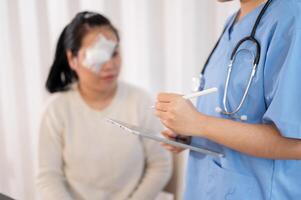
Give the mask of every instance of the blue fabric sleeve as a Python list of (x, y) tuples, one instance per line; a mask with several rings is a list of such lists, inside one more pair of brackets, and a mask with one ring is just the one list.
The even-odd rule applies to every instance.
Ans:
[(286, 26), (280, 27), (280, 30), (275, 32), (269, 46), (266, 57), (264, 73), (264, 87), (267, 110), (263, 117), (263, 123), (268, 123), (266, 124), (274, 123), (283, 136), (291, 138), (301, 138), (301, 29), (297, 28), (293, 23), (286, 23)]

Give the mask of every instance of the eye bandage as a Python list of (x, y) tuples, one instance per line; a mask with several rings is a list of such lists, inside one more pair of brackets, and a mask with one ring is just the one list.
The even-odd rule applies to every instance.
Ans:
[(117, 43), (110, 40), (108, 40), (102, 35), (100, 35), (94, 45), (86, 50), (85, 58), (83, 62), (84, 66), (96, 73), (99, 73), (101, 69), (103, 64), (111, 59), (112, 56), (117, 45)]

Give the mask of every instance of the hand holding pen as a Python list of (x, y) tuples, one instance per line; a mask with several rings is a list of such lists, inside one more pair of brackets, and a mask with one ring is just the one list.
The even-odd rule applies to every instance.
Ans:
[[(194, 127), (197, 123), (196, 121), (200, 113), (196, 109), (191, 102), (186, 100), (200, 96), (210, 94), (214, 92), (217, 92), (217, 88), (211, 88), (206, 90), (201, 91), (187, 95), (181, 95), (166, 93), (162, 93), (158, 95), (157, 102), (155, 108), (156, 109), (155, 114), (159, 117), (161, 121), (169, 130), (163, 131), (162, 133), (166, 138), (174, 140), (182, 140), (186, 143), (191, 141), (189, 136), (192, 136), (195, 129), (198, 129)], [(176, 148), (169, 145), (163, 145), (164, 147), (173, 152), (177, 153), (182, 151), (183, 149)], [(175, 133), (182, 133), (180, 135)]]

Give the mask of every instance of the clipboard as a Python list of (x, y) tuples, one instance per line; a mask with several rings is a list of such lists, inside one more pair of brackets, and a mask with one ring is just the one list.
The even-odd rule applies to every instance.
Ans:
[(112, 124), (124, 130), (125, 131), (138, 136), (153, 140), (158, 142), (162, 142), (173, 146), (191, 150), (200, 153), (216, 157), (223, 157), (225, 156), (221, 153), (217, 152), (207, 149), (195, 146), (179, 141), (175, 141), (162, 137), (159, 136), (152, 132), (152, 131), (144, 129), (140, 127), (130, 124), (118, 120), (112, 119), (106, 119), (107, 122)]

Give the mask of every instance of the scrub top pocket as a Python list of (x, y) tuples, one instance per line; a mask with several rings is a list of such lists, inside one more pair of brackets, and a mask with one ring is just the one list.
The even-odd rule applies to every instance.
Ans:
[(233, 172), (223, 168), (220, 164), (213, 160), (209, 160), (208, 163), (208, 177), (206, 189), (206, 200), (263, 200), (260, 190), (258, 186), (255, 178), (250, 176)]

